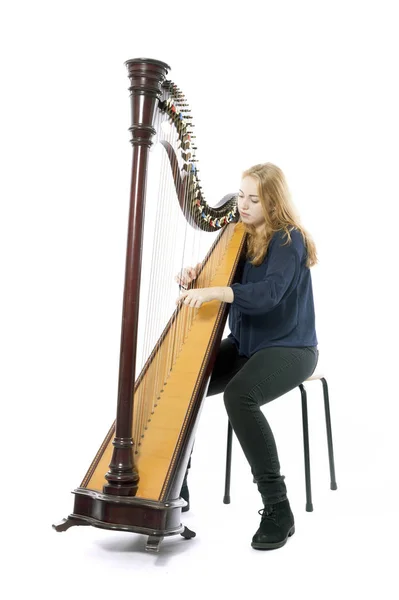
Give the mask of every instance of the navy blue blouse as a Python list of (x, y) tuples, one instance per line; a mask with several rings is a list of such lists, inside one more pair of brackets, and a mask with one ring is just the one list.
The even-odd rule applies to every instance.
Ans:
[(290, 232), (292, 241), (287, 244), (287, 237), (284, 231), (275, 232), (270, 242), (265, 259), (259, 266), (254, 266), (246, 259), (242, 272), (241, 283), (233, 283), (231, 287), (234, 293), (234, 300), (229, 309), (229, 326), (231, 333), (227, 336), (237, 346), (239, 355), (250, 357), (257, 351), (263, 348), (275, 346), (295, 347), (316, 346), (318, 342), (315, 329), (315, 318), (312, 285), (310, 269), (306, 266), (307, 254), (305, 245), (300, 231), (294, 229)]

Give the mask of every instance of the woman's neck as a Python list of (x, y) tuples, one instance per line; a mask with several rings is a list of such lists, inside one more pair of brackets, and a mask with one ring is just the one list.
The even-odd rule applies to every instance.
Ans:
[(256, 238), (263, 236), (266, 232), (266, 224), (259, 225), (261, 226), (256, 227), (256, 231), (255, 234)]

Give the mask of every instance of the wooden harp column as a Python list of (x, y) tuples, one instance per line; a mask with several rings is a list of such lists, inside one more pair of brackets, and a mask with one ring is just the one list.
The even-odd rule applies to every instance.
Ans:
[(104, 493), (127, 496), (134, 496), (137, 490), (138, 474), (134, 464), (131, 430), (135, 379), (135, 372), (142, 256), (141, 256), (144, 222), (148, 159), (152, 139), (156, 132), (153, 126), (157, 107), (161, 94), (161, 85), (165, 79), (169, 66), (159, 61), (148, 63), (138, 63), (133, 61), (127, 63), (131, 84), (130, 88), (132, 125), (130, 129), (132, 136), (133, 153), (131, 187), (123, 307), (116, 426), (113, 455), (106, 478), (108, 482), (104, 487)]
[[(172, 99), (179, 96), (175, 85), (165, 81), (169, 66), (161, 61), (146, 59), (134, 59), (126, 62), (130, 83), (132, 123), (130, 129), (132, 136), (133, 156), (123, 306), (116, 420), (99, 449), (80, 487), (74, 490), (74, 509), (71, 515), (53, 528), (62, 532), (74, 525), (90, 525), (101, 528), (134, 532), (149, 535), (147, 550), (157, 550), (162, 537), (181, 533), (186, 539), (196, 535), (181, 524), (181, 509), (186, 503), (178, 496), (189, 458), (202, 401), (205, 395), (227, 317), (227, 306), (214, 301), (198, 309), (197, 328), (188, 350), (192, 358), (198, 351), (198, 331), (206, 331), (206, 342), (203, 346), (198, 373), (194, 373), (192, 389), (184, 402), (178, 402), (177, 419), (180, 428), (162, 477), (158, 486), (150, 485), (152, 463), (141, 454), (138, 469), (134, 459), (132, 428), (135, 407), (134, 398), (146, 374), (151, 371), (151, 362), (177, 319), (181, 318), (181, 306), (176, 309), (138, 378), (135, 372), (138, 322), (147, 172), (150, 148), (156, 133), (154, 126), (157, 109), (174, 119), (177, 115)], [(241, 224), (237, 224), (236, 204), (234, 194), (225, 197), (218, 205), (211, 207), (206, 204), (195, 176), (195, 168), (187, 161), (188, 167), (180, 173), (173, 149), (164, 143), (170, 162), (179, 202), (187, 220), (192, 226), (208, 231), (215, 230), (216, 225), (222, 229), (219, 239), (225, 238), (225, 254), (212, 281), (212, 285), (228, 285), (232, 283), (243, 248), (245, 236)], [(199, 286), (209, 264), (216, 241), (204, 260), (198, 279)], [(168, 388), (176, 391), (180, 386), (176, 379), (171, 378)], [(181, 141), (185, 140), (180, 123), (175, 128), (182, 133)], [(158, 409), (158, 423), (162, 418), (162, 409)], [(109, 467), (105, 473), (104, 465)]]

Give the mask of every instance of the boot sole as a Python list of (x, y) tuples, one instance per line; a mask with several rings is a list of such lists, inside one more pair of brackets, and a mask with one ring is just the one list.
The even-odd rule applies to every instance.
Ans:
[(288, 537), (291, 537), (295, 532), (295, 526), (293, 526), (289, 531), (287, 536), (284, 540), (277, 542), (271, 543), (273, 542), (266, 542), (262, 543), (258, 542), (252, 542), (251, 545), (254, 549), (272, 549), (279, 548), (286, 544)]

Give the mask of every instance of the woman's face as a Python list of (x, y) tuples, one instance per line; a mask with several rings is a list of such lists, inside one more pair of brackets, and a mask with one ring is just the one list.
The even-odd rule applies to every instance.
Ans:
[(254, 226), (258, 229), (262, 227), (265, 223), (261, 202), (257, 194), (257, 180), (251, 177), (245, 177), (241, 182), (238, 197), (238, 209), (243, 222)]

